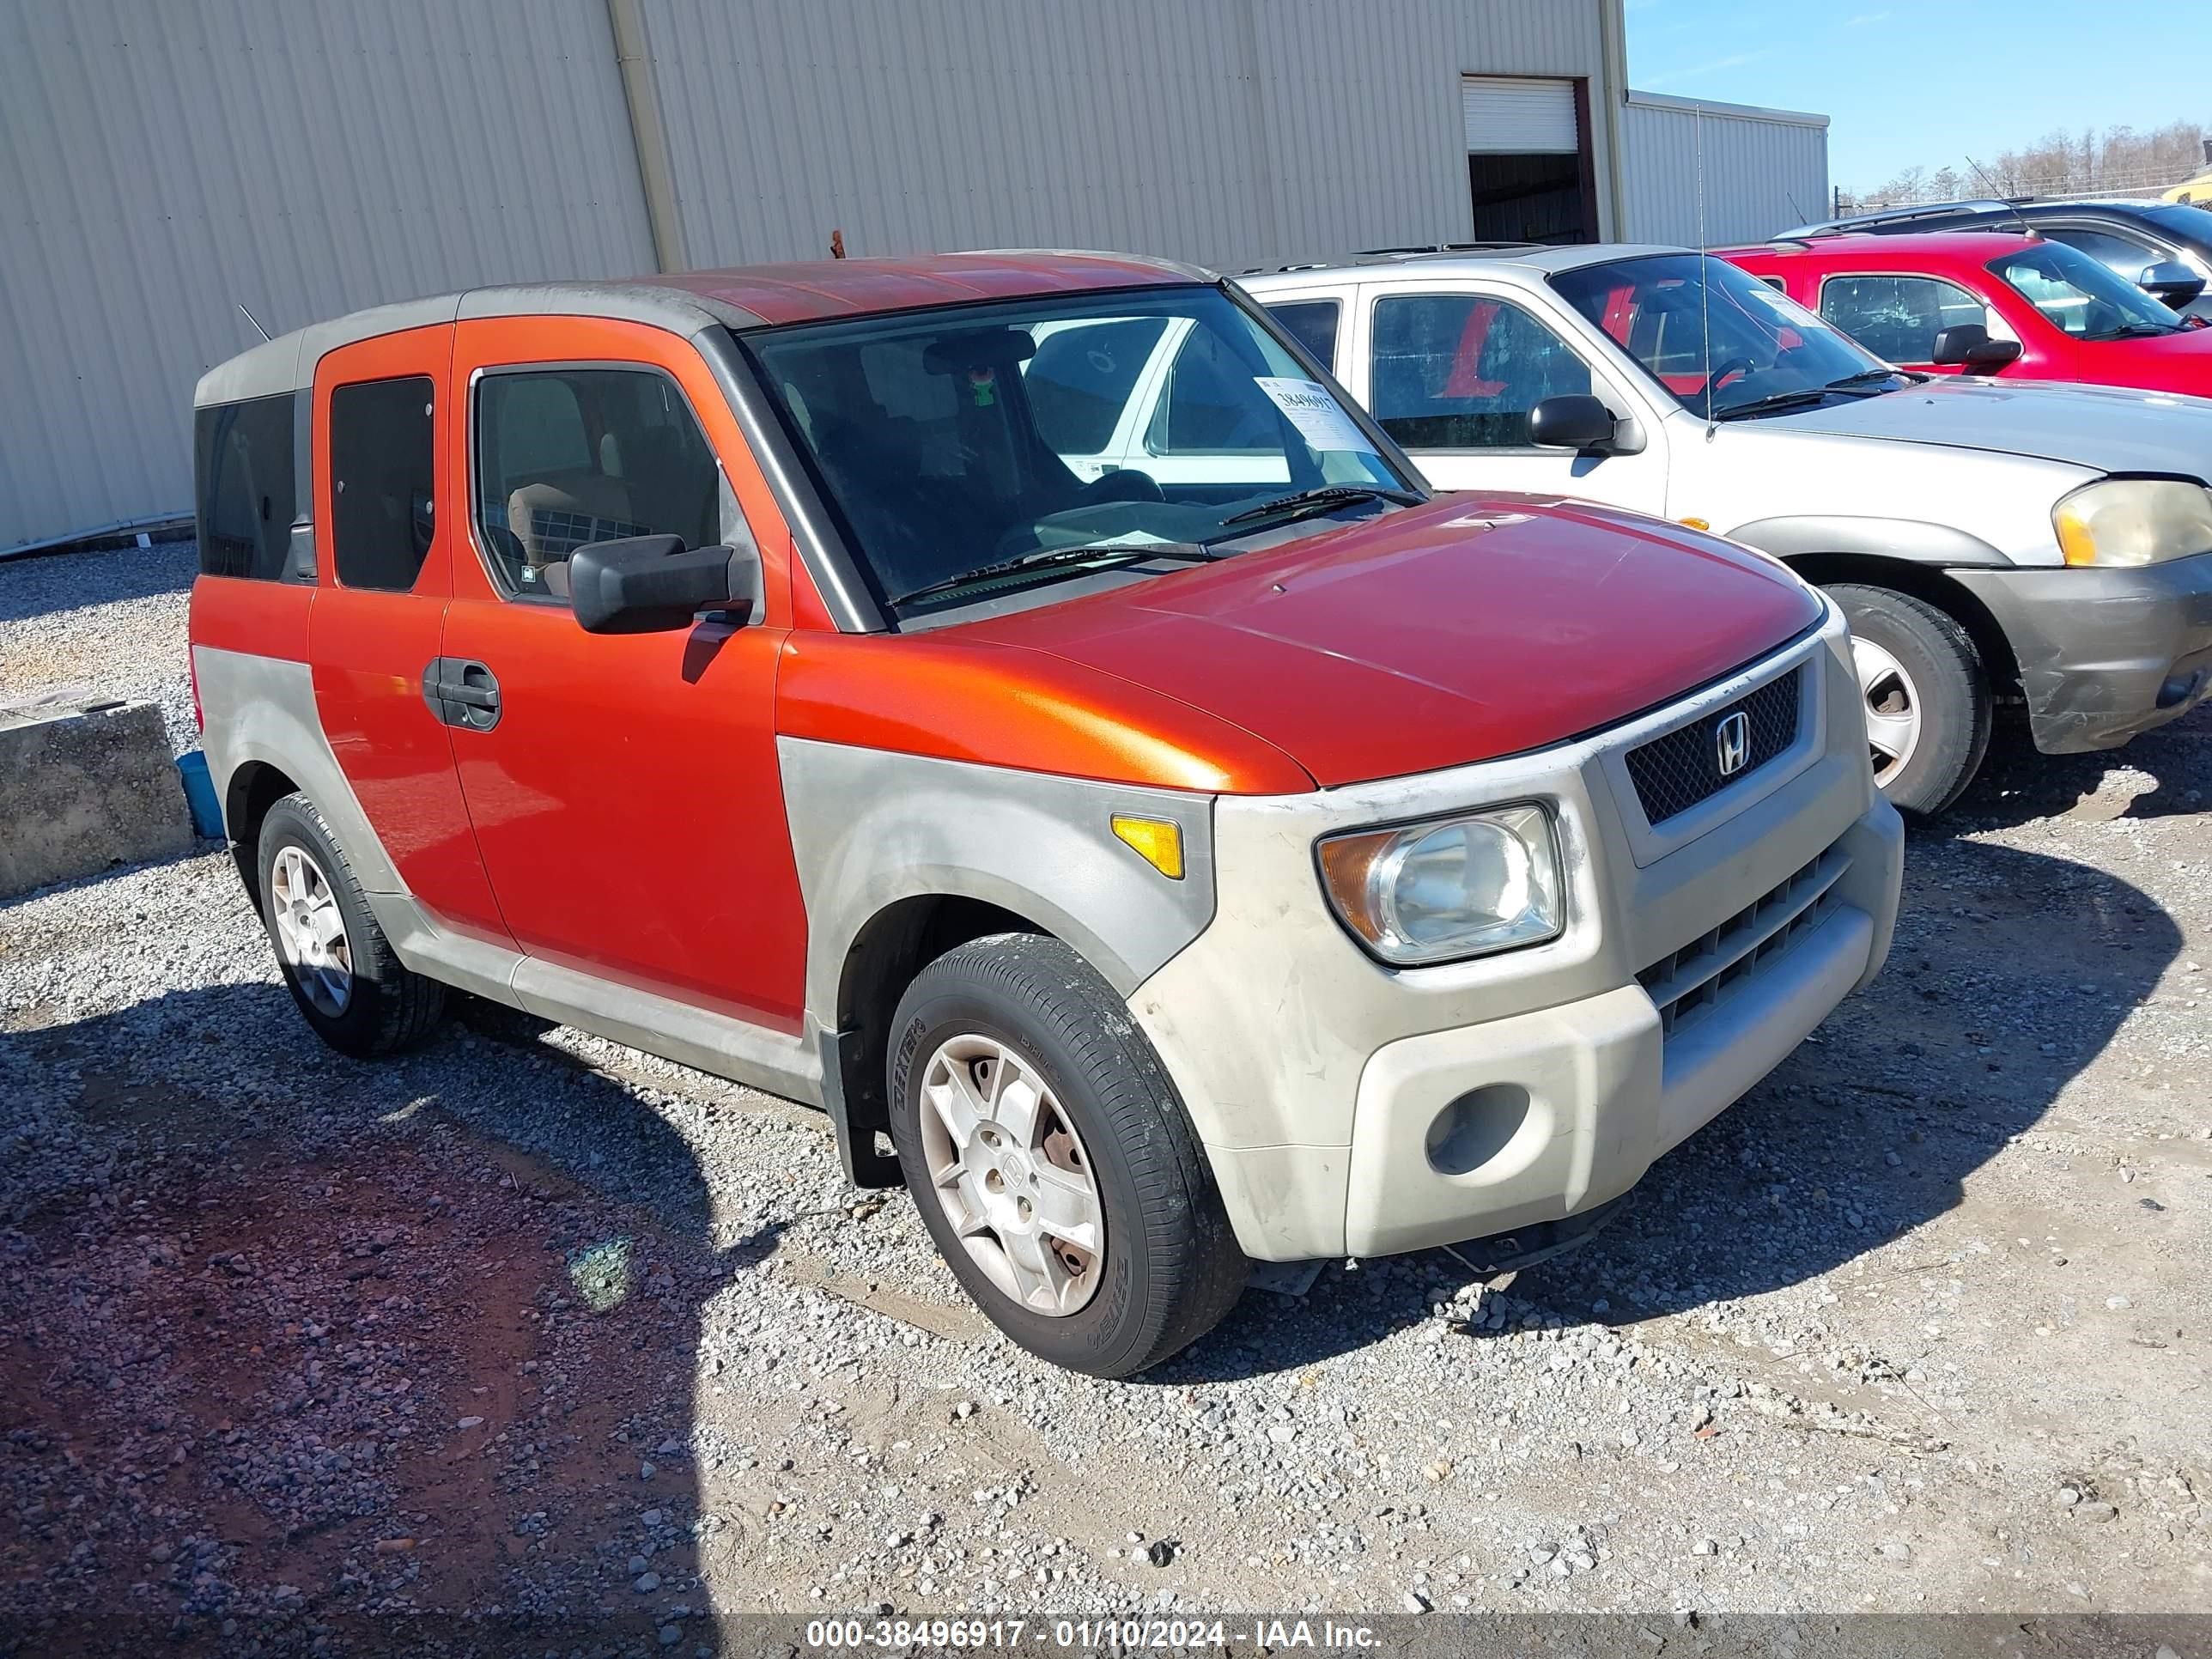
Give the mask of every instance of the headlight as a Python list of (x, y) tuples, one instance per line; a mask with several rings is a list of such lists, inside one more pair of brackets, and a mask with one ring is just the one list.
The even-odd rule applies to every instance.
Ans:
[(2131, 567), (2212, 551), (2212, 490), (2197, 483), (2171, 479), (2109, 479), (2087, 485), (2063, 498), (2053, 510), (2052, 521), (2067, 566)]
[(1562, 931), (1561, 873), (1550, 817), (1538, 805), (1523, 805), (1391, 830), (1333, 837), (1319, 843), (1319, 856), (1328, 896), (1341, 919), (1374, 953), (1395, 965), (1420, 965), (1481, 955), (1553, 939)]

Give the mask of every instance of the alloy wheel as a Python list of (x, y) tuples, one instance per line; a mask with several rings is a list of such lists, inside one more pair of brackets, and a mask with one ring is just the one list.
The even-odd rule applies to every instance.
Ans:
[(1105, 1246), (1103, 1206), (1091, 1160), (1073, 1121), (1033, 1064), (1011, 1046), (978, 1032), (948, 1038), (933, 1054), (922, 1074), (920, 1126), (933, 1196), (971, 1258), (999, 1290), (1030, 1312), (1059, 1318), (1073, 1315), (1090, 1302), (1100, 1280)]
[(326, 875), (303, 848), (286, 845), (277, 853), (270, 873), (271, 906), (279, 951), (300, 988), (317, 1012), (332, 1018), (343, 1014), (350, 1001), (352, 988), (351, 952), (343, 915)]

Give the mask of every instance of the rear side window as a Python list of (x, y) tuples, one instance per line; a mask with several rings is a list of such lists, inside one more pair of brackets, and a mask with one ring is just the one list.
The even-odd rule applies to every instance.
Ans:
[(196, 515), (202, 574), (276, 581), (285, 577), (291, 528), (296, 514), (294, 397), (289, 393), (198, 409), (195, 414)]
[(1340, 302), (1334, 300), (1285, 302), (1267, 307), (1273, 319), (1287, 331), (1324, 368), (1334, 371), (1340, 308)]
[(334, 388), (330, 397), (330, 456), (333, 500), (331, 539), (338, 580), (346, 586), (390, 591), (411, 590), (433, 540), (434, 459), (432, 380), (419, 376), (350, 384)]
[(1932, 362), (1936, 337), (1945, 329), (1954, 325), (1981, 325), (1997, 338), (2013, 338), (2008, 326), (1978, 297), (1951, 283), (1918, 276), (1830, 276), (1821, 286), (1820, 314), (1875, 355), (1893, 364)]
[(2166, 256), (2147, 237), (2140, 240), (2107, 231), (2065, 225), (2045, 226), (2045, 234), (2051, 239), (2075, 246), (2133, 283), (2148, 267)]
[(477, 389), (474, 489), (477, 537), (512, 594), (567, 599), (567, 560), (577, 548), (596, 542), (651, 534), (674, 534), (690, 549), (743, 538), (742, 521), (710, 445), (682, 391), (670, 377), (648, 368), (577, 368), (486, 372)]

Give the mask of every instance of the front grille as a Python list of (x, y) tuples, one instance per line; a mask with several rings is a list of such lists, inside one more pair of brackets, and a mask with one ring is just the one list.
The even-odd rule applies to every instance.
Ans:
[[(1797, 737), (1801, 707), (1801, 667), (1753, 690), (1741, 699), (1627, 752), (1626, 763), (1649, 823), (1655, 827), (1702, 803), (1727, 786), (1745, 778), (1790, 747)], [(1749, 729), (1747, 750), (1740, 765), (1726, 775), (1721, 770), (1720, 727), (1739, 712), (1745, 716)]]
[(1701, 1017), (1727, 1000), (1732, 992), (1825, 920), (1839, 902), (1833, 888), (1850, 866), (1849, 855), (1832, 847), (1718, 926), (1642, 970), (1637, 977), (1659, 1009), (1663, 1036), (1672, 1036), (1680, 1025)]

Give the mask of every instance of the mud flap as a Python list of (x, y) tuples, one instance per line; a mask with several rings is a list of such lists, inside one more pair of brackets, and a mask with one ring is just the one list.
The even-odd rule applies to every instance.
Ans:
[(879, 1080), (872, 1087), (855, 1081), (866, 1075), (864, 1035), (857, 1031), (821, 1032), (818, 1036), (822, 1060), (822, 1087), (825, 1108), (831, 1119), (842, 1164), (849, 1183), (863, 1189), (896, 1188), (903, 1185), (903, 1173), (896, 1156), (876, 1150), (876, 1133), (889, 1131), (888, 1109)]

